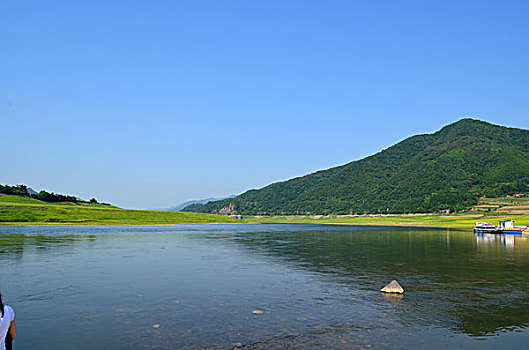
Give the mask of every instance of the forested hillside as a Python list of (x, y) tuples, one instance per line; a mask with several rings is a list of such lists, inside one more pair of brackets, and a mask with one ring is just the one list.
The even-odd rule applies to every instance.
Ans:
[(234, 198), (186, 207), (184, 211), (256, 215), (299, 214), (412, 213), (462, 210), (476, 204), (479, 197), (498, 197), (521, 192), (529, 192), (529, 131), (495, 125), (477, 120), (463, 119), (445, 127), (436, 133), (413, 136), (374, 155), (344, 165), (286, 181), (275, 183), (258, 190), (250, 190)]

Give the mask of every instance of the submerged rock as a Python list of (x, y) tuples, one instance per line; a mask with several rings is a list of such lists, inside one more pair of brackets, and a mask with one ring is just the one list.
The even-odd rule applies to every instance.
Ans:
[(401, 294), (404, 293), (404, 290), (396, 280), (392, 280), (390, 283), (381, 289), (381, 292), (388, 293), (397, 293)]
[(384, 298), (388, 299), (386, 300), (390, 300), (393, 302), (398, 302), (404, 297), (404, 293), (387, 293), (383, 292), (382, 294)]

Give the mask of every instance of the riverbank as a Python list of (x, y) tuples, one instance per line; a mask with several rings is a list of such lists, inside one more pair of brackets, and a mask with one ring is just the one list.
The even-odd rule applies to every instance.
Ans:
[(168, 211), (141, 210), (123, 209), (113, 206), (98, 204), (50, 203), (48, 203), (25, 197), (6, 195), (0, 197), (0, 225), (148, 225), (167, 224), (200, 223), (214, 224), (221, 223), (240, 223), (240, 221), (229, 217), (211, 214), (191, 213)]
[(327, 216), (273, 216), (267, 217), (261, 216), (249, 217), (245, 217), (244, 222), (249, 223), (287, 223), (310, 224), (360, 225), (393, 226), (426, 227), (433, 227), (456, 228), (467, 229), (473, 227), (477, 221), (484, 221), (496, 224), (499, 220), (506, 219), (511, 219), (516, 221), (517, 225), (529, 225), (529, 215), (495, 215), (473, 214), (466, 213), (464, 214), (441, 215), (429, 214), (389, 215), (372, 215), (350, 216), (335, 216), (331, 215)]
[(426, 227), (444, 227), (468, 229), (473, 227), (477, 221), (483, 221), (497, 224), (499, 220), (508, 219), (515, 220), (517, 225), (529, 225), (529, 197), (518, 197), (509, 197), (489, 198), (481, 197), (476, 206), (465, 212), (446, 214), (435, 213), (415, 214), (395, 214), (361, 215), (307, 215), (285, 216), (259, 216), (245, 217), (245, 222), (252, 223), (289, 223), (322, 224), (367, 225)]
[[(428, 227), (438, 227), (467, 229), (473, 227), (476, 221), (484, 221), (496, 224), (501, 219), (511, 219), (516, 221), (517, 225), (529, 225), (529, 215), (527, 211), (528, 200), (498, 199), (490, 200), (486, 203), (481, 203), (472, 211), (454, 214), (397, 214), (375, 215), (308, 215), (286, 216), (245, 216), (243, 221), (225, 216), (209, 214), (167, 211), (143, 210), (122, 209), (114, 206), (99, 204), (49, 203), (26, 197), (3, 195), (0, 199), (0, 225), (154, 225), (177, 224), (224, 224), (235, 223), (258, 224), (262, 223), (303, 224), (357, 225)], [(493, 202), (497, 207), (490, 210)]]

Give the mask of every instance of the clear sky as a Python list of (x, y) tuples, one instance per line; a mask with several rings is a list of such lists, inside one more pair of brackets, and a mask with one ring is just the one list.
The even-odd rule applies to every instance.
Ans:
[(3, 1), (0, 9), (0, 184), (27, 184), (31, 187), (110, 202), (127, 208), (163, 208), (186, 200), (233, 194), (365, 157), (414, 134), (432, 132), (463, 117), (473, 117), (499, 124), (529, 129), (529, 1), (269, 1), (53, 1)]

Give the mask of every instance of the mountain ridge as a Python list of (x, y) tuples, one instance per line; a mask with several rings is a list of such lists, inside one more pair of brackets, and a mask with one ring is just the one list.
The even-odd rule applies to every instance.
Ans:
[(248, 215), (261, 215), (405, 213), (453, 211), (466, 209), (477, 203), (479, 196), (495, 197), (529, 190), (529, 131), (497, 125), (474, 119), (466, 118), (445, 126), (435, 133), (414, 135), (365, 158), (334, 167), (248, 191), (232, 199), (210, 202), (204, 205), (190, 205), (183, 210), (213, 213), (219, 212)]

